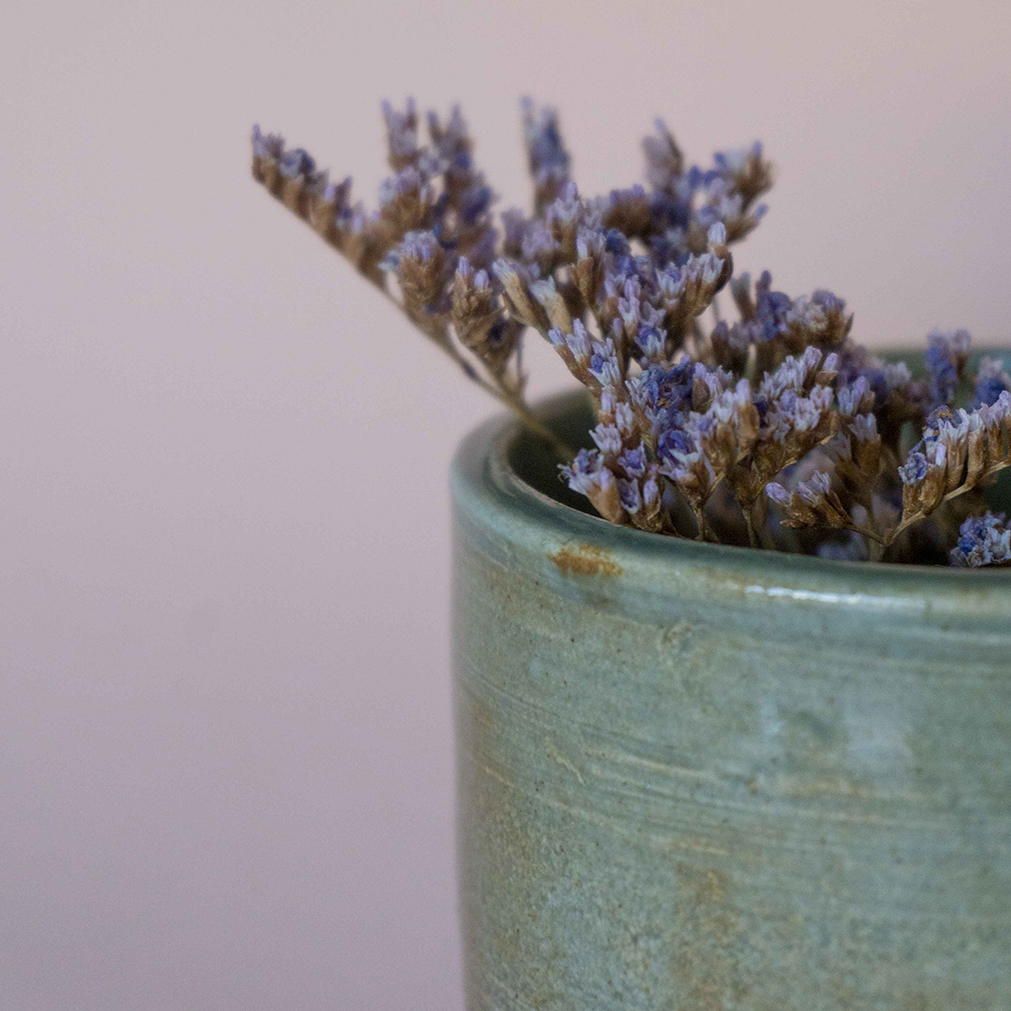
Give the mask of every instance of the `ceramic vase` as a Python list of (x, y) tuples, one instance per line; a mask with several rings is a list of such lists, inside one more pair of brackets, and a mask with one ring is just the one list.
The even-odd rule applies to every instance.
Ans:
[[(544, 444), (501, 418), (468, 436), (454, 461), (454, 649), (460, 896), (468, 1011), (599, 1011), (641, 1009), (672, 1011), (1008, 1011), (1011, 990), (1011, 573), (838, 562), (668, 538), (613, 526), (585, 512), (561, 483)], [(585, 401), (577, 394), (549, 402), (543, 415), (559, 433), (575, 441), (589, 427)]]

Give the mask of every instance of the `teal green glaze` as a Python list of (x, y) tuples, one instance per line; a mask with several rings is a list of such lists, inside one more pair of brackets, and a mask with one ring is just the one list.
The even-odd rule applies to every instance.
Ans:
[[(607, 524), (555, 499), (565, 494), (535, 442), (499, 419), (466, 439), (454, 462), (455, 543), (454, 635), (459, 857), (468, 1009), (724, 1011), (1008, 1011), (1011, 991), (1011, 574), (844, 563), (675, 540)], [(578, 430), (582, 401), (569, 397), (548, 404), (546, 415), (559, 431)]]

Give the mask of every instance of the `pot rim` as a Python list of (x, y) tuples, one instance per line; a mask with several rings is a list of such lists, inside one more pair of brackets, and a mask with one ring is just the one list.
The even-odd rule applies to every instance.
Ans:
[[(482, 527), (487, 539), (507, 542), (515, 549), (543, 550), (550, 544), (576, 546), (605, 554), (625, 577), (662, 578), (665, 569), (683, 587), (686, 579), (697, 578), (718, 594), (730, 582), (743, 594), (835, 605), (849, 604), (932, 613), (936, 619), (949, 610), (965, 616), (967, 608), (988, 619), (1011, 618), (1011, 571), (967, 569), (897, 563), (842, 561), (738, 546), (704, 543), (645, 532), (630, 526), (617, 526), (558, 501), (517, 475), (509, 460), (520, 440), (535, 439), (509, 414), (495, 416), (468, 434), (461, 442), (453, 459), (451, 483), (454, 504), (472, 528)], [(534, 410), (550, 426), (585, 402), (582, 390), (548, 396)]]

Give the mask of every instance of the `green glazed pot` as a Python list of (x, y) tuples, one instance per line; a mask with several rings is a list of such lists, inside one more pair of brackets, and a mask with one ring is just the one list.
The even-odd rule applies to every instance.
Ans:
[[(615, 527), (579, 510), (538, 441), (499, 419), (467, 437), (456, 457), (452, 481), (455, 513), (454, 640), (460, 890), (468, 1009), (780, 1011), (1008, 1011), (1011, 1003), (1011, 574), (836, 562), (678, 540)], [(552, 400), (544, 414), (556, 430), (576, 442), (589, 423), (581, 396)]]

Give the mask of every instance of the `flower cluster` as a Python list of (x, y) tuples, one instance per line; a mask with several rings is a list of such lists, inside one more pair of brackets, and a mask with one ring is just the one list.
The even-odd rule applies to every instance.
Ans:
[(1003, 513), (995, 515), (988, 511), (982, 516), (969, 518), (961, 525), (958, 543), (951, 553), (951, 563), (960, 566), (1007, 565), (1011, 564), (1011, 531), (1006, 524), (1006, 519)]
[[(430, 112), (423, 125), (412, 101), (402, 111), (384, 104), (390, 177), (381, 184), (377, 209), (352, 201), (350, 179), (333, 184), (304, 149), (287, 149), (281, 137), (253, 131), (253, 176), (345, 257), (463, 370), (554, 446), (562, 479), (608, 521), (655, 533), (839, 558), (991, 565), (1011, 562), (1011, 536), (1002, 517), (985, 511), (983, 491), (1011, 461), (1011, 378), (1000, 359), (984, 358), (972, 376), (967, 331), (930, 332), (921, 380), (905, 365), (881, 360), (854, 341), (846, 301), (824, 288), (796, 298), (774, 289), (771, 274), (735, 274), (732, 247), (756, 227), (767, 211), (760, 199), (772, 186), (772, 170), (759, 143), (714, 154), (710, 165), (691, 164), (662, 120), (644, 140), (645, 182), (592, 197), (579, 191), (556, 111), (523, 100), (523, 134), (534, 193), (532, 210), (492, 211), (496, 197), (474, 160), (472, 139), (458, 108), (444, 121)], [(540, 420), (523, 399), (522, 340), (529, 329), (546, 339), (592, 400), (598, 417), (584, 448), (573, 454)]]

